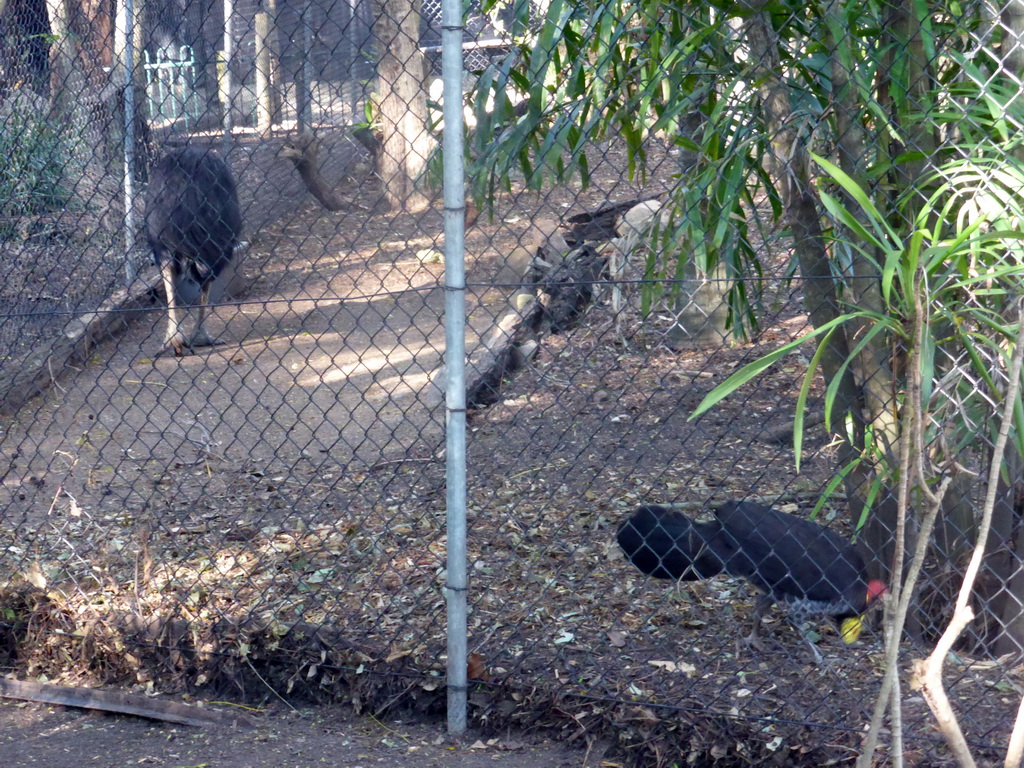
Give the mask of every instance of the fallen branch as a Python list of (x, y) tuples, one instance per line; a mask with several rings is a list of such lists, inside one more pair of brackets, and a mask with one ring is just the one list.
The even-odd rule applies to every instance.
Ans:
[(520, 369), (525, 361), (519, 352), (535, 334), (543, 309), (538, 301), (532, 299), (521, 309), (513, 309), (500, 318), (484, 338), (479, 348), (470, 358), (466, 369), (473, 378), (467, 384), (467, 408), (478, 408), (492, 404), (497, 401), (505, 378)]
[[(11, 363), (10, 370), (0, 373), (0, 416), (13, 416), (21, 406), (56, 383), (69, 367), (87, 364), (93, 350), (103, 341), (109, 341), (125, 331), (132, 323), (158, 304), (166, 304), (164, 285), (159, 272), (151, 268), (138, 275), (127, 288), (115, 291), (93, 311), (86, 312), (69, 320), (58, 335), (47, 343), (40, 344), (19, 363)], [(238, 296), (245, 290), (245, 280), (241, 269), (242, 253), (247, 244), (242, 242), (236, 249), (236, 256), (219, 276), (217, 283), (220, 298)]]

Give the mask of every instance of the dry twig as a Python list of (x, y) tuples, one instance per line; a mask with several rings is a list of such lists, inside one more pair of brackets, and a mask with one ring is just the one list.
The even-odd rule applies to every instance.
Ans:
[[(892, 706), (893, 731), (901, 725), (899, 690), (899, 645), (914, 589), (927, 552), (932, 530), (948, 487), (953, 478), (950, 474), (943, 478), (937, 491), (932, 492), (925, 477), (924, 460), (924, 405), (922, 401), (922, 384), (919, 358), (928, 326), (921, 298), (924, 290), (914, 290), (914, 308), (915, 312), (914, 339), (908, 364), (908, 382), (904, 410), (904, 431), (900, 444), (900, 478), (898, 490), (896, 544), (892, 567), (892, 579), (885, 618), (885, 673), (856, 768), (870, 768), (886, 711)], [(909, 508), (910, 476), (915, 475), (919, 489), (928, 501), (910, 567), (902, 582), (906, 525)], [(902, 760), (902, 734), (894, 735), (893, 752), (894, 765), (900, 765)]]
[[(999, 475), (1013, 417), (1024, 359), (1024, 345), (1018, 341), (1012, 358), (999, 433), (993, 450), (989, 472), (987, 492), (977, 535), (977, 543), (965, 573), (952, 618), (948, 626), (928, 658), (914, 663), (911, 685), (921, 690), (939, 725), (953, 754), (960, 765), (973, 768), (976, 764), (950, 703), (942, 681), (942, 670), (945, 658), (964, 629), (974, 619), (974, 613), (968, 602), (985, 552), (999, 485)], [(1011, 744), (1021, 727), (1019, 714)], [(1018, 301), (1018, 317), (1024, 308), (1024, 301)], [(1011, 756), (1008, 752), (1007, 765)]]

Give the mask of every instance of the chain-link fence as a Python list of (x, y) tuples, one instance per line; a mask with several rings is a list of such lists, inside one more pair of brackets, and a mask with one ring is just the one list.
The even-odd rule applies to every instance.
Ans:
[[(477, 726), (557, 729), (611, 764), (816, 764), (854, 761), (889, 668), (900, 671), (899, 710), (884, 738), (912, 765), (942, 765), (954, 759), (933, 715), (935, 680), (918, 661), (940, 647), (938, 672), (970, 750), (984, 760), (1004, 752), (1021, 694), (1020, 659), (1024, 641), (1019, 473), (1023, 430), (1003, 414), (1018, 326), (1022, 199), (1019, 16), (1016, 6), (841, 4), (720, 6), (556, 2), (476, 4), (465, 14), (466, 316), (469, 718)], [(356, 702), (361, 709), (444, 709), (446, 680), (446, 509), (445, 216), (440, 200), (441, 24), (437, 2), (140, 2), (129, 19), (121, 8), (11, 0), (0, 8), (0, 249), (0, 531), (4, 665), (20, 674), (79, 672), (96, 684)], [(986, 548), (966, 599), (974, 616), (942, 646), (978, 541)], [(892, 622), (907, 598), (898, 642), (885, 645), (880, 602)], [(124, 88), (127, 49), (133, 49), (134, 88)], [(1010, 446), (996, 450), (1004, 422)]]

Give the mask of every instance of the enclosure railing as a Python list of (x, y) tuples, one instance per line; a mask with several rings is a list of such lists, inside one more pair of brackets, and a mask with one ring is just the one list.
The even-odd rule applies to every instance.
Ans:
[(159, 48), (153, 54), (148, 50), (143, 50), (148, 116), (156, 126), (170, 126), (173, 130), (187, 131), (195, 127), (200, 116), (195, 74), (196, 61), (191, 46), (183, 45), (174, 50)]

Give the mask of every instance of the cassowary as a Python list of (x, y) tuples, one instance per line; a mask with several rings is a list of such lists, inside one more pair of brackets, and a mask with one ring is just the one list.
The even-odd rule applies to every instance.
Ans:
[[(147, 238), (155, 261), (161, 271), (168, 302), (168, 325), (164, 343), (180, 356), (184, 348), (218, 344), (203, 328), (208, 306), (217, 279), (233, 260), (242, 225), (235, 183), (228, 166), (214, 152), (198, 147), (187, 147), (170, 152), (158, 162), (149, 184), (146, 205)], [(191, 339), (187, 339), (181, 328), (183, 317), (181, 306), (199, 303), (199, 315), (196, 329)]]
[(628, 559), (642, 572), (656, 578), (695, 581), (724, 573), (748, 580), (761, 594), (754, 608), (754, 626), (747, 641), (756, 646), (762, 615), (773, 602), (783, 607), (819, 661), (821, 656), (806, 632), (806, 624), (817, 616), (831, 616), (838, 622), (843, 642), (854, 643), (860, 635), (867, 605), (887, 591), (882, 581), (867, 581), (863, 559), (852, 544), (817, 523), (750, 502), (727, 502), (714, 510), (715, 518), (707, 522), (696, 522), (663, 506), (642, 506), (618, 530), (617, 541)]

